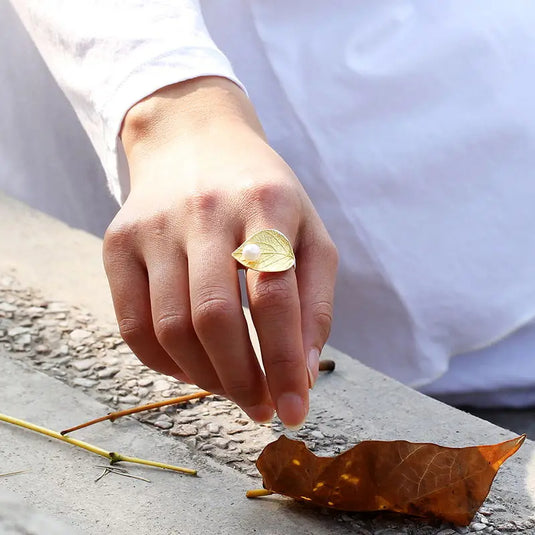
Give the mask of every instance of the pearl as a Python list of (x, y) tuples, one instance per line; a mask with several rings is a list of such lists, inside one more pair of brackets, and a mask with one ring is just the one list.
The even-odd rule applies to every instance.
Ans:
[(259, 246), (255, 244), (251, 243), (244, 246), (242, 251), (242, 255), (245, 260), (251, 262), (257, 261), (261, 255), (261, 251)]

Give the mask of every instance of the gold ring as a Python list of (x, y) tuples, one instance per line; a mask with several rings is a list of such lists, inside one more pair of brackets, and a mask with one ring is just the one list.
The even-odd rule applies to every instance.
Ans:
[(292, 246), (287, 237), (280, 231), (273, 229), (265, 229), (256, 233), (241, 244), (231, 255), (241, 264), (247, 268), (262, 272), (280, 272), (285, 271), (296, 266), (296, 261)]

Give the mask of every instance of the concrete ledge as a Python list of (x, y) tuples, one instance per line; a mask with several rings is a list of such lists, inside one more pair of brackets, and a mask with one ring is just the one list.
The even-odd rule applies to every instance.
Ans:
[[(0, 423), (0, 462), (8, 471), (30, 467), (29, 473), (0, 480), (2, 486), (14, 492), (24, 501), (79, 529), (83, 533), (147, 533), (156, 534), (205, 532), (224, 533), (356, 533), (336, 516), (323, 514), (280, 500), (246, 501), (243, 496), (244, 490), (251, 486), (250, 478), (191, 451), (178, 440), (158, 435), (132, 420), (114, 427), (113, 437), (108, 430), (88, 431), (85, 438), (134, 453), (183, 464), (193, 463), (203, 469), (203, 478), (196, 479), (152, 471), (146, 474), (153, 481), (151, 485), (122, 478), (108, 478), (103, 485), (94, 485), (95, 463), (83, 452), (65, 451), (66, 445), (53, 446), (42, 438)], [(371, 370), (341, 353), (329, 348), (326, 355), (337, 360), (337, 371), (319, 381), (311, 396), (311, 416), (321, 421), (323, 429), (343, 433), (356, 441), (364, 439), (402, 439), (460, 446), (497, 442), (513, 436), (510, 432), (435, 401)], [(75, 230), (0, 194), (0, 274), (10, 273), (24, 285), (36, 288), (49, 298), (84, 307), (102, 322), (113, 323), (114, 318), (104, 273), (101, 265), (100, 240)], [(107, 408), (86, 395), (32, 369), (23, 362), (15, 362), (4, 353), (0, 358), (0, 405), (3, 412), (58, 429), (58, 408), (69, 409), (69, 423), (107, 412)], [(535, 533), (535, 524), (528, 524), (535, 516), (535, 446), (528, 440), (518, 454), (506, 463), (496, 478), (490, 498), (495, 507), (492, 517), (494, 523), (512, 527), (514, 533)]]

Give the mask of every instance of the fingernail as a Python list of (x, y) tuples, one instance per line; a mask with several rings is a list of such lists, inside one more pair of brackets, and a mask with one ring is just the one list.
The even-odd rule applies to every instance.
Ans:
[(288, 391), (280, 396), (277, 401), (277, 412), (281, 420), (288, 429), (293, 430), (299, 429), (304, 423), (307, 411), (306, 410), (304, 401), (300, 395)]
[(319, 365), (320, 353), (317, 348), (312, 348), (308, 355), (307, 364), (307, 368), (309, 383), (309, 388), (312, 389), (318, 377), (319, 373)]
[(268, 405), (261, 404), (243, 408), (243, 409), (256, 423), (267, 423), (271, 421), (273, 417), (274, 413), (273, 408)]

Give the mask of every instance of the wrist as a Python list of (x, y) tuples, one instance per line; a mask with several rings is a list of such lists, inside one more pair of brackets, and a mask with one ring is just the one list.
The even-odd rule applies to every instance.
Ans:
[(253, 130), (264, 138), (264, 133), (251, 103), (242, 90), (233, 82), (225, 78), (213, 76), (206, 76), (184, 81), (164, 87), (135, 104), (127, 113), (123, 122), (120, 135), (127, 157), (138, 147), (164, 143), (168, 140), (178, 141), (182, 138), (190, 140), (219, 126), (244, 126)]

